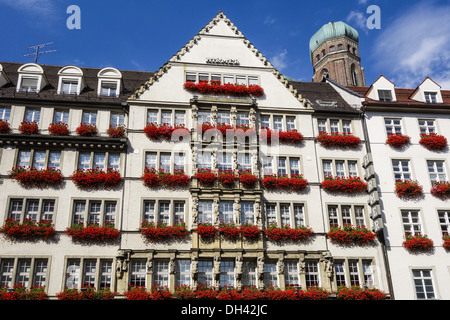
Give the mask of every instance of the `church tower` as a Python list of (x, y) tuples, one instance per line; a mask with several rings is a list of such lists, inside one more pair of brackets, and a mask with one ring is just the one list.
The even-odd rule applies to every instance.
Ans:
[(309, 46), (310, 52), (310, 56), (313, 67), (313, 82), (321, 82), (325, 78), (329, 78), (345, 86), (365, 86), (364, 68), (361, 67), (358, 48), (359, 44), (359, 34), (355, 29), (343, 22), (339, 21), (337, 22), (330, 22), (321, 27), (311, 38)]

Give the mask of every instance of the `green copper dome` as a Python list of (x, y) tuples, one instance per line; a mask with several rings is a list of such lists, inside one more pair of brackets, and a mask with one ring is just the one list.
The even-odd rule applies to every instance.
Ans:
[(324, 25), (311, 37), (309, 45), (310, 55), (326, 40), (339, 37), (346, 36), (355, 41), (359, 43), (359, 35), (357, 31), (352, 27), (341, 21), (336, 22), (330, 22)]

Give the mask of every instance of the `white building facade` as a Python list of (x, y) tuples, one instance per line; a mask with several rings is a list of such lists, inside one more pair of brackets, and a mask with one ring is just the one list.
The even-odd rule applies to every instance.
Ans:
[[(327, 191), (321, 184), (327, 177), (364, 177), (366, 144), (360, 110), (345, 102), (329, 84), (288, 81), (243, 35), (221, 11), (157, 72), (132, 74), (109, 68), (98, 70), (73, 67), (44, 67), (33, 64), (22, 66), (2, 62), (1, 72), (5, 93), (1, 99), (0, 117), (10, 123), (11, 132), (0, 134), (1, 148), (0, 220), (5, 222), (10, 218), (38, 220), (50, 217), (57, 234), (51, 240), (15, 241), (5, 238), (0, 240), (0, 285), (45, 285), (50, 298), (67, 288), (80, 288), (85, 282), (98, 288), (108, 286), (121, 295), (132, 285), (144, 286), (149, 290), (155, 285), (175, 290), (177, 286), (186, 285), (196, 288), (200, 283), (216, 287), (253, 285), (257, 287), (318, 286), (334, 293), (339, 285), (375, 287), (390, 295), (384, 244), (376, 238), (367, 245), (339, 245), (330, 240), (328, 233), (334, 225), (364, 226), (381, 236), (383, 225), (369, 214), (374, 204), (367, 190), (353, 193)], [(37, 166), (59, 168), (65, 179), (57, 188), (24, 188), (9, 176), (9, 171), (16, 166)], [(69, 178), (76, 169), (116, 168), (124, 180), (118, 187), (87, 190), (78, 187)], [(241, 236), (232, 242), (217, 234), (211, 241), (203, 241), (196, 229), (205, 222), (217, 227), (223, 222), (255, 225), (262, 233), (253, 241)], [(117, 240), (110, 242), (77, 242), (64, 231), (75, 223), (113, 225), (121, 233)], [(264, 89), (264, 94), (243, 95), (200, 93), (186, 90), (185, 83), (201, 85), (202, 81), (217, 81), (251, 87), (256, 85)], [(253, 187), (244, 186), (237, 178), (231, 186), (223, 186), (217, 180), (210, 186), (202, 185), (195, 174), (205, 168), (216, 174), (227, 170), (239, 176), (240, 170), (247, 170), (259, 179)], [(188, 236), (170, 241), (149, 241), (140, 232), (141, 225), (151, 222), (186, 226)], [(191, 178), (188, 185), (149, 187), (141, 180), (148, 167), (174, 174), (182, 171)], [(272, 225), (311, 228), (314, 234), (305, 242), (270, 240), (263, 232)], [(144, 129), (149, 123), (185, 127), (191, 133), (180, 141), (149, 138)], [(303, 190), (271, 190), (263, 185), (262, 178), (274, 175), (292, 177), (300, 175), (309, 182)], [(345, 132), (361, 139), (356, 148), (325, 147), (317, 141), (319, 132)], [(213, 126), (224, 123), (235, 129), (248, 128), (246, 140), (213, 137), (198, 131), (199, 125), (208, 123)], [(280, 132), (297, 132), (302, 134), (302, 143), (277, 143), (275, 137), (269, 147), (259, 140), (268, 128)], [(47, 132), (48, 125), (56, 120), (68, 123), (70, 136), (54, 137)], [(92, 137), (79, 137), (74, 131), (82, 123), (97, 124), (98, 134)], [(21, 121), (37, 121), (40, 131), (37, 135), (28, 135), (18, 132)], [(126, 135), (120, 139), (107, 135), (110, 125), (126, 125)], [(56, 84), (57, 93), (45, 95), (49, 83)]]

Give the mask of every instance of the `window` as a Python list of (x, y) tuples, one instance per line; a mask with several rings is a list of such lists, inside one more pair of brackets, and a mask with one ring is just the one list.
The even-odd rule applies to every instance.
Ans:
[(132, 259), (130, 263), (130, 274), (129, 285), (132, 286), (140, 286), (145, 287), (146, 285), (146, 260), (142, 259)]
[(78, 169), (86, 169), (97, 168), (101, 170), (106, 170), (110, 168), (119, 170), (120, 164), (120, 154), (107, 153), (85, 152), (79, 153), (78, 165)]
[(257, 262), (253, 261), (244, 260), (243, 265), (242, 284), (245, 286), (256, 286), (257, 284), (257, 280), (256, 282), (257, 276), (257, 270), (256, 263)]
[(232, 154), (220, 153), (218, 155), (218, 170), (232, 170), (233, 168), (233, 158)]
[(24, 92), (38, 92), (38, 81), (39, 81), (38, 77), (31, 77), (23, 76), (21, 80), (21, 85), (19, 91)]
[(335, 275), (337, 286), (345, 286), (346, 284), (346, 276), (344, 266), (344, 262), (342, 261), (336, 261), (334, 264)]
[(190, 269), (190, 260), (185, 259), (187, 260), (176, 260), (175, 271), (175, 286), (184, 286), (182, 285), (188, 286), (191, 284)]
[(401, 119), (385, 119), (385, 125), (388, 136), (390, 134), (402, 134), (402, 130)]
[(229, 112), (218, 112), (217, 115), (217, 123), (220, 124), (231, 124), (231, 116)]
[(296, 117), (294, 116), (282, 115), (261, 115), (260, 118), (260, 128), (263, 129), (265, 128), (270, 129), (281, 131), (293, 130), (296, 129)]
[(301, 204), (295, 204), (293, 205), (294, 213), (294, 226), (292, 227), (296, 227), (305, 226), (306, 222), (305, 221), (304, 206)]
[(116, 113), (112, 112), (110, 116), (110, 125), (115, 127), (118, 126), (124, 126), (125, 124), (125, 115), (122, 113)]
[(267, 203), (265, 207), (266, 217), (267, 223), (269, 224), (278, 222), (277, 221), (277, 205), (275, 204), (271, 204)]
[(358, 262), (354, 260), (350, 260), (348, 264), (349, 264), (349, 271), (350, 285), (353, 286), (359, 286), (360, 284), (359, 273), (358, 266)]
[(212, 156), (211, 152), (199, 152), (197, 155), (197, 168), (200, 169), (208, 169), (212, 170)]
[(220, 266), (220, 287), (234, 287), (234, 282), (235, 278), (234, 273), (234, 261), (226, 260), (225, 261), (221, 261)]
[(160, 288), (169, 287), (169, 261), (167, 260), (156, 260), (154, 261), (153, 274), (153, 284), (158, 286)]
[(11, 199), (9, 209), (9, 218), (17, 220), (22, 222), (22, 219), (30, 219), (38, 223), (41, 220), (45, 220), (54, 221), (55, 207), (55, 199)]
[(320, 286), (320, 279), (319, 274), (318, 263), (315, 261), (307, 261), (305, 265), (306, 286), (308, 287), (315, 286)]
[(204, 260), (200, 260), (198, 263), (198, 283), (201, 284), (208, 286), (212, 286), (213, 284), (213, 261), (209, 260), (208, 261)]
[(361, 227), (365, 225), (366, 220), (364, 206), (362, 205), (328, 205), (328, 215), (330, 228), (334, 226), (342, 226), (348, 224), (357, 226)]
[(300, 174), (300, 159), (296, 157), (276, 157), (273, 162), (271, 157), (263, 158), (263, 170), (264, 174), (269, 175), (275, 172), (280, 176), (290, 176)]
[(330, 46), (329, 51), (331, 52), (335, 52), (336, 50), (335, 46)]
[(429, 134), (436, 133), (435, 122), (434, 120), (429, 120), (419, 119), (418, 122), (419, 122), (420, 134)]
[[(113, 262), (112, 259), (84, 258), (74, 258), (69, 260), (68, 258), (66, 272), (66, 282), (65, 284), (66, 288), (72, 288), (79, 289), (81, 285), (86, 284), (100, 289), (111, 288), (112, 274), (113, 269), (112, 266)], [(83, 279), (80, 284), (79, 279)]]
[(27, 108), (25, 112), (25, 121), (30, 122), (39, 122), (40, 120), (40, 109), (33, 109)]
[(181, 153), (174, 152), (174, 153), (163, 152), (157, 153), (159, 152), (147, 152), (145, 155), (145, 167), (151, 169), (151, 168), (164, 170), (166, 172), (174, 172), (174, 170), (185, 170), (185, 155)]
[(142, 215), (143, 222), (158, 222), (165, 223), (169, 225), (173, 222), (174, 223), (180, 223), (185, 220), (185, 201), (173, 200), (144, 200), (143, 205), (143, 217)]
[(96, 125), (97, 121), (97, 112), (91, 111), (84, 111), (82, 117), (82, 123), (86, 124), (95, 125)]
[(233, 203), (232, 201), (220, 201), (219, 206), (219, 219), (221, 222), (228, 223), (234, 222)]
[[(317, 119), (318, 131), (321, 132), (325, 132), (338, 133), (340, 132), (349, 134), (352, 133), (352, 122), (351, 120), (329, 119)], [(325, 103), (322, 99), (321, 104)], [(332, 103), (335, 104), (334, 100)]]
[(242, 224), (246, 223), (253, 224), (254, 222), (254, 203), (248, 202), (242, 202), (241, 205), (241, 222)]
[(22, 285), (30, 289), (32, 286), (43, 287), (47, 286), (48, 268), (48, 259), (44, 258), (7, 258), (5, 259), (0, 259), (0, 287), (7, 287), (12, 288), (17, 285)]
[(425, 100), (426, 103), (437, 103), (437, 93), (435, 92), (424, 92)]
[(408, 160), (392, 160), (393, 169), (394, 173), (395, 180), (411, 180), (412, 176), (411, 177), (410, 167), (409, 165), (410, 161)]
[(78, 80), (74, 79), (62, 79), (62, 84), (61, 93), (64, 94), (78, 94)]
[(210, 112), (200, 111), (198, 113), (197, 123), (200, 124), (207, 123), (211, 123), (211, 114)]
[(290, 205), (288, 204), (280, 204), (280, 211), (281, 225), (284, 226), (289, 226), (291, 225), (291, 221)]
[(186, 73), (186, 82), (191, 82), (195, 83), (197, 80), (197, 74), (195, 73)]
[(439, 210), (438, 213), (439, 220), (441, 228), (442, 234), (443, 235), (447, 234), (450, 235), (450, 211), (444, 210)]
[(101, 81), (100, 95), (103, 96), (109, 96), (109, 97), (113, 96), (117, 96), (118, 93), (117, 90), (118, 83), (115, 81), (116, 82), (108, 81)]
[(201, 223), (212, 223), (213, 219), (213, 202), (211, 201), (199, 201), (198, 208), (198, 222)]
[(53, 121), (56, 123), (60, 123), (59, 122), (63, 123), (68, 124), (69, 120), (69, 111), (67, 110), (55, 110), (54, 113), (54, 117)]
[(8, 121), (10, 118), (11, 109), (8, 107), (6, 107), (0, 106), (0, 120)]
[(26, 167), (30, 166), (40, 170), (48, 168), (52, 168), (59, 169), (61, 160), (61, 153), (54, 151), (24, 150), (20, 150), (18, 154), (17, 162), (17, 166)]
[[(305, 226), (304, 204), (288, 204), (284, 203), (278, 204), (270, 203), (266, 203), (265, 208), (266, 220), (268, 225), (272, 223), (277, 223), (277, 221), (280, 221), (280, 227), (286, 225), (294, 228), (296, 227)], [(278, 211), (281, 214), (278, 218)]]
[(295, 261), (286, 261), (285, 264), (285, 284), (291, 286), (298, 286), (300, 285), (299, 280), (299, 276), (297, 262)]
[(252, 171), (252, 167), (251, 158), (250, 154), (238, 153), (237, 158), (238, 166), (238, 170), (243, 170), (243, 171), (247, 170)]
[(430, 270), (413, 270), (413, 280), (417, 299), (435, 299), (435, 292), (433, 282), (433, 278)]
[(244, 125), (248, 125), (250, 124), (249, 115), (248, 113), (238, 113), (237, 116), (236, 120), (236, 124), (237, 126)]
[(422, 234), (421, 225), (419, 215), (419, 211), (415, 210), (402, 210), (402, 221), (405, 234), (415, 235), (416, 234)]
[(369, 287), (373, 287), (374, 285), (374, 277), (372, 265), (371, 261), (363, 261), (362, 264), (363, 270), (364, 284), (368, 286)]
[(322, 160), (322, 167), (324, 179), (327, 176), (331, 176), (348, 177), (346, 176), (358, 177), (359, 173), (357, 161), (351, 160)]
[(277, 267), (275, 262), (268, 262), (264, 263), (264, 284), (267, 286), (278, 286), (278, 278)]
[(379, 101), (388, 102), (392, 101), (392, 94), (391, 90), (378, 90)]
[(89, 224), (94, 224), (103, 225), (104, 222), (114, 224), (116, 219), (117, 209), (117, 201), (93, 200), (74, 200), (72, 212), (72, 224), (84, 224), (85, 220)]
[(431, 182), (433, 184), (437, 182), (445, 182), (447, 181), (447, 177), (444, 164), (444, 161), (442, 161), (428, 160), (427, 162), (428, 170)]
[(183, 111), (175, 111), (175, 125), (182, 126), (180, 125), (185, 125), (186, 122), (185, 117), (185, 112)]

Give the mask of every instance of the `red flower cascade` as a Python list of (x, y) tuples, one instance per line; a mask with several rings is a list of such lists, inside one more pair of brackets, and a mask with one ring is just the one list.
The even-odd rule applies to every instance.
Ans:
[(361, 138), (357, 137), (350, 133), (334, 133), (320, 132), (319, 136), (317, 136), (317, 139), (320, 144), (325, 147), (344, 148), (356, 148), (361, 142)]
[(50, 168), (38, 170), (38, 169), (31, 167), (26, 168), (24, 167), (15, 167), (9, 172), (9, 176), (19, 182), (21, 186), (26, 187), (34, 187), (41, 188), (58, 185), (62, 183), (64, 178), (63, 177), (60, 170), (55, 168)]
[(446, 148), (447, 146), (447, 140), (444, 136), (440, 135), (435, 134), (437, 133), (432, 133), (430, 134), (421, 134), (420, 136), (421, 138), (419, 142), (420, 144), (428, 149), (433, 151), (436, 150), (442, 150)]
[(264, 95), (264, 90), (260, 86), (256, 85), (249, 85), (251, 86), (232, 84), (221, 84), (220, 81), (210, 81), (212, 82), (204, 81), (200, 81), (199, 83), (189, 82), (184, 83), (184, 89), (191, 92), (195, 92), (205, 94), (225, 95), (240, 96), (248, 96), (259, 97)]
[(353, 193), (362, 192), (367, 189), (367, 183), (363, 182), (360, 177), (334, 177), (327, 175), (321, 185), (324, 189), (335, 192)]

